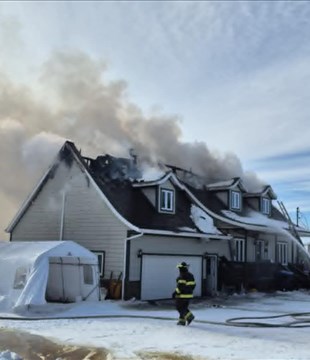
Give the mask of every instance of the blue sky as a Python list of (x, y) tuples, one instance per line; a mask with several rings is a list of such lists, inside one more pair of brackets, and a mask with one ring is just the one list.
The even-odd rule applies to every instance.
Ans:
[(239, 158), (245, 170), (253, 171), (265, 181), (271, 185), (295, 218), (295, 209), (299, 206), (305, 223), (310, 215), (310, 183), (309, 179), (310, 137), (309, 123), (310, 105), (310, 2), (297, 1), (248, 1), (180, 2), (173, 1), (83, 2), (0, 2), (0, 69), (16, 82), (31, 84), (38, 70), (50, 57), (53, 52), (61, 50), (78, 50), (98, 61), (104, 62), (107, 68), (106, 75), (110, 81), (122, 79), (127, 83), (126, 96), (146, 113), (168, 114), (177, 117), (182, 133), (182, 139), (187, 142), (205, 142), (210, 150), (220, 154), (232, 152)]

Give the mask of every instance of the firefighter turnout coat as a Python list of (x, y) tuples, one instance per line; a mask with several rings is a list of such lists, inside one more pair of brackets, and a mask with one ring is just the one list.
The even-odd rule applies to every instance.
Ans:
[(188, 271), (180, 273), (180, 276), (176, 279), (177, 285), (175, 291), (175, 296), (176, 298), (185, 299), (189, 299), (193, 298), (193, 292), (195, 288), (196, 284), (193, 274)]

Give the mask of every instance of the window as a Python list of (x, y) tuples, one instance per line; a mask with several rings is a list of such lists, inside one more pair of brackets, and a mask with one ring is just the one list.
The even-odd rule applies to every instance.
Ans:
[(13, 287), (15, 289), (23, 289), (27, 281), (27, 276), (28, 272), (27, 268), (22, 266), (22, 267), (17, 268), (16, 270)]
[(265, 247), (264, 246), (264, 241), (260, 240), (257, 240), (255, 244), (255, 261), (260, 261), (264, 260), (264, 251)]
[(160, 190), (160, 196), (159, 201), (160, 207), (160, 211), (167, 212), (174, 212), (174, 192), (175, 191), (162, 188)]
[(92, 285), (94, 281), (93, 276), (92, 266), (90, 265), (83, 265), (84, 279), (84, 283), (88, 285)]
[(245, 240), (243, 239), (236, 239), (235, 242), (235, 261), (240, 262), (244, 262), (245, 260)]
[(231, 209), (236, 210), (240, 210), (241, 208), (241, 195), (239, 191), (231, 191), (231, 198), (230, 205)]
[(287, 249), (287, 243), (283, 243), (279, 242), (278, 244), (277, 242), (277, 258), (278, 262), (282, 264), (282, 265), (286, 265), (288, 264)]
[(261, 200), (261, 210), (263, 214), (270, 215), (271, 206), (271, 202), (269, 198), (264, 198), (264, 196)]
[(105, 257), (105, 252), (103, 251), (92, 251), (96, 256), (97, 254), (98, 259), (99, 273), (101, 277), (104, 277)]

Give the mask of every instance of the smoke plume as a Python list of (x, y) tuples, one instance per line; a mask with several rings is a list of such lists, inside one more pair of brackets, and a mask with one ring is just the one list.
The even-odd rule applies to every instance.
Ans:
[(108, 82), (105, 78), (107, 69), (104, 63), (93, 60), (84, 53), (56, 53), (42, 66), (37, 86), (18, 85), (4, 75), (0, 75), (0, 228), (0, 232), (5, 229), (23, 201), (47, 168), (66, 139), (72, 140), (85, 156), (95, 157), (101, 154), (108, 153), (115, 156), (129, 156), (128, 151), (133, 147), (138, 155), (150, 161), (170, 164), (190, 170), (212, 181), (239, 176), (246, 177), (239, 159), (232, 153), (226, 154), (212, 153), (204, 142), (187, 143), (182, 141), (182, 133), (178, 116), (172, 115), (162, 115), (146, 116), (139, 107), (129, 101), (127, 94), (127, 84), (123, 81)]

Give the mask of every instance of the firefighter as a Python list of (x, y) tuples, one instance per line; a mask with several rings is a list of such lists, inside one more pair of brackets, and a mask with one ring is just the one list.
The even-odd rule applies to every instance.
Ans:
[(183, 263), (176, 265), (179, 270), (179, 275), (176, 280), (176, 288), (172, 295), (175, 300), (176, 304), (176, 308), (179, 313), (179, 320), (177, 325), (188, 325), (194, 320), (194, 316), (189, 309), (189, 305), (190, 301), (193, 297), (193, 291), (196, 285), (195, 280), (193, 274), (188, 271), (189, 265), (185, 262), (181, 262)]

